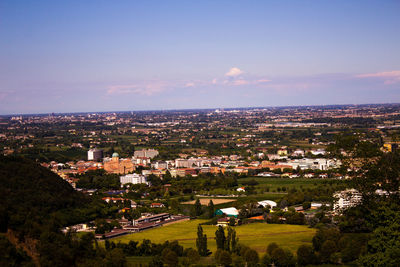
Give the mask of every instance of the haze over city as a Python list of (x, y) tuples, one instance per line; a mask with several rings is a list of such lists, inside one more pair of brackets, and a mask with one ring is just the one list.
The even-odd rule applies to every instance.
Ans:
[(384, 103), (400, 103), (400, 34), (399, 1), (300, 1), (253, 1), (249, 2), (221, 1), (64, 1), (2, 1), (0, 8), (0, 114), (129, 110), (305, 105)]

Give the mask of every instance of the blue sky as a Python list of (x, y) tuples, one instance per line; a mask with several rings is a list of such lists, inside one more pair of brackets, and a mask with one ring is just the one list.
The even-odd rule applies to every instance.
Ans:
[(97, 111), (198, 108), (375, 103), (400, 102), (400, 1), (135, 1), (4, 1), (0, 1), (0, 114)]

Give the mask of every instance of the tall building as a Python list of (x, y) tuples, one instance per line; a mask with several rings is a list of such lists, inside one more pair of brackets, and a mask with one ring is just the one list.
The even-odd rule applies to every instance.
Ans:
[(140, 174), (135, 173), (133, 174), (129, 174), (122, 176), (120, 176), (120, 181), (121, 185), (128, 184), (128, 183), (135, 184), (148, 184), (146, 179), (144, 175), (140, 175)]
[(103, 157), (103, 150), (95, 148), (96, 149), (90, 149), (88, 152), (88, 160), (91, 161), (98, 161), (102, 159)]
[(144, 157), (151, 158), (151, 159), (157, 156), (160, 153), (157, 150), (153, 149), (143, 149), (134, 152), (134, 156), (135, 158), (140, 157)]

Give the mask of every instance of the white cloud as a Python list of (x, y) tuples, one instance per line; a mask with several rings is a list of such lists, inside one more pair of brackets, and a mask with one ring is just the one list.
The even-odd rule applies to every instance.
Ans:
[(236, 80), (232, 82), (232, 85), (237, 86), (246, 85), (250, 83), (249, 81), (242, 79), (238, 79), (240, 80)]
[(193, 82), (189, 82), (185, 84), (185, 87), (194, 87), (195, 85), (195, 83)]
[(234, 67), (233, 67), (224, 75), (230, 77), (235, 77), (240, 75), (243, 74), (243, 71), (238, 68)]
[(266, 83), (272, 81), (268, 79), (260, 79), (255, 82), (257, 83)]
[(138, 94), (147, 96), (151, 96), (158, 93), (165, 91), (168, 85), (169, 84), (163, 81), (152, 81), (150, 82), (141, 83), (137, 84), (121, 85), (113, 85), (108, 87), (107, 94), (110, 95), (131, 94)]
[(356, 77), (361, 78), (379, 78), (384, 80), (384, 84), (392, 84), (399, 83), (400, 81), (400, 72), (399, 70), (395, 70), (395, 71), (382, 72), (365, 74), (356, 75)]

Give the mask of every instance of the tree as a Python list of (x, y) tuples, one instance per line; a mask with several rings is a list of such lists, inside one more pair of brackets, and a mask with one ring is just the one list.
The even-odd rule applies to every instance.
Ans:
[(320, 252), (320, 258), (322, 262), (329, 262), (330, 260), (331, 255), (337, 251), (337, 247), (334, 241), (330, 240), (326, 240), (322, 245)]
[[(400, 261), (400, 225), (397, 218), (397, 222), (396, 219), (393, 224), (387, 227), (378, 227), (372, 234), (371, 238), (368, 243), (367, 249), (367, 253), (365, 255), (361, 256), (358, 262), (361, 266), (397, 266)], [(400, 215), (396, 215), (399, 217)]]
[(229, 251), (230, 251), (230, 245), (232, 233), (232, 230), (229, 226), (228, 230), (227, 237), (226, 237), (224, 246), (224, 250)]
[(275, 242), (270, 243), (267, 247), (267, 253), (271, 256), (273, 251), (279, 247)]
[(342, 262), (346, 263), (349, 262), (356, 260), (359, 256), (361, 252), (366, 250), (366, 241), (367, 243), (366, 237), (368, 236), (361, 234), (360, 234), (356, 236), (345, 236), (340, 239), (338, 243), (338, 250), (340, 250), (341, 258)]
[(259, 261), (259, 257), (258, 252), (252, 249), (248, 249), (250, 250), (247, 250), (244, 256), (245, 261), (251, 266), (255, 266)]
[(232, 263), (234, 267), (243, 267), (245, 266), (245, 262), (243, 258), (240, 256), (236, 254), (232, 254)]
[(149, 267), (162, 267), (164, 266), (163, 263), (162, 257), (159, 255), (154, 256), (152, 257), (152, 261), (149, 263)]
[(226, 239), (223, 227), (221, 226), (220, 225), (215, 233), (215, 237), (217, 246), (217, 250), (218, 249), (224, 250), (225, 249), (225, 245)]
[(196, 246), (199, 254), (204, 257), (209, 255), (209, 251), (207, 248), (207, 237), (205, 233), (204, 235), (201, 225), (198, 225), (197, 237), (196, 242)]
[[(354, 186), (362, 195), (363, 203), (352, 210), (358, 210), (361, 214), (357, 217), (358, 213), (346, 214), (346, 216), (352, 215), (357, 219), (362, 218), (367, 229), (372, 233), (366, 247), (366, 251), (357, 262), (361, 265), (370, 266), (395, 266), (400, 260), (400, 229), (400, 194), (399, 190), (400, 182), (400, 151), (383, 154), (374, 160), (367, 161), (362, 168), (363, 172), (359, 179), (354, 179)], [(381, 190), (382, 194), (376, 194), (377, 190)], [(344, 255), (348, 254), (345, 248)], [(353, 219), (347, 221), (356, 221)]]
[(184, 255), (185, 253), (186, 257), (190, 260), (190, 263), (195, 263), (199, 261), (200, 260), (200, 256), (197, 250), (196, 250), (192, 248), (188, 248), (187, 250), (186, 248)]
[(230, 250), (231, 252), (235, 252), (237, 251), (238, 241), (239, 243), (239, 238), (237, 237), (235, 229), (234, 229), (230, 227), (227, 229), (229, 230), (227, 231), (231, 233), (230, 236), (230, 246), (231, 246)]
[(215, 254), (215, 258), (218, 264), (220, 264), (224, 266), (229, 266), (232, 262), (232, 258), (229, 252), (228, 252), (224, 250), (219, 250), (218, 253)]
[(264, 266), (269, 266), (273, 263), (272, 262), (270, 255), (267, 253), (265, 254), (264, 255), (261, 260), (261, 265)]
[(314, 250), (316, 251), (320, 251), (324, 242), (328, 240), (331, 240), (336, 244), (339, 240), (341, 236), (339, 230), (336, 228), (322, 228), (318, 230), (316, 234), (313, 238), (312, 241)]
[(171, 174), (168, 169), (163, 177), (163, 183), (166, 184), (170, 182), (172, 178)]
[(302, 245), (298, 248), (297, 253), (297, 261), (299, 266), (305, 266), (309, 264), (313, 264), (314, 263), (315, 255), (310, 245)]
[(169, 266), (175, 266), (177, 265), (179, 261), (178, 260), (178, 256), (175, 252), (168, 248), (165, 248), (162, 252), (162, 258), (163, 262)]
[(214, 216), (215, 208), (212, 200), (210, 199), (209, 203), (207, 207), (208, 211), (208, 216), (209, 218), (213, 218)]
[(197, 199), (194, 205), (194, 215), (196, 216), (200, 216), (202, 213), (202, 207), (199, 199)]
[(118, 248), (116, 248), (112, 250), (108, 252), (107, 252), (105, 260), (106, 261), (106, 265), (109, 266), (122, 267), (126, 265), (126, 258), (122, 249)]
[(281, 248), (277, 248), (272, 251), (271, 259), (273, 263), (277, 266), (295, 266), (295, 262), (293, 254), (288, 250), (286, 248), (285, 250)]
[(307, 201), (305, 202), (303, 202), (302, 206), (304, 210), (306, 210), (310, 208), (311, 208), (311, 202)]

